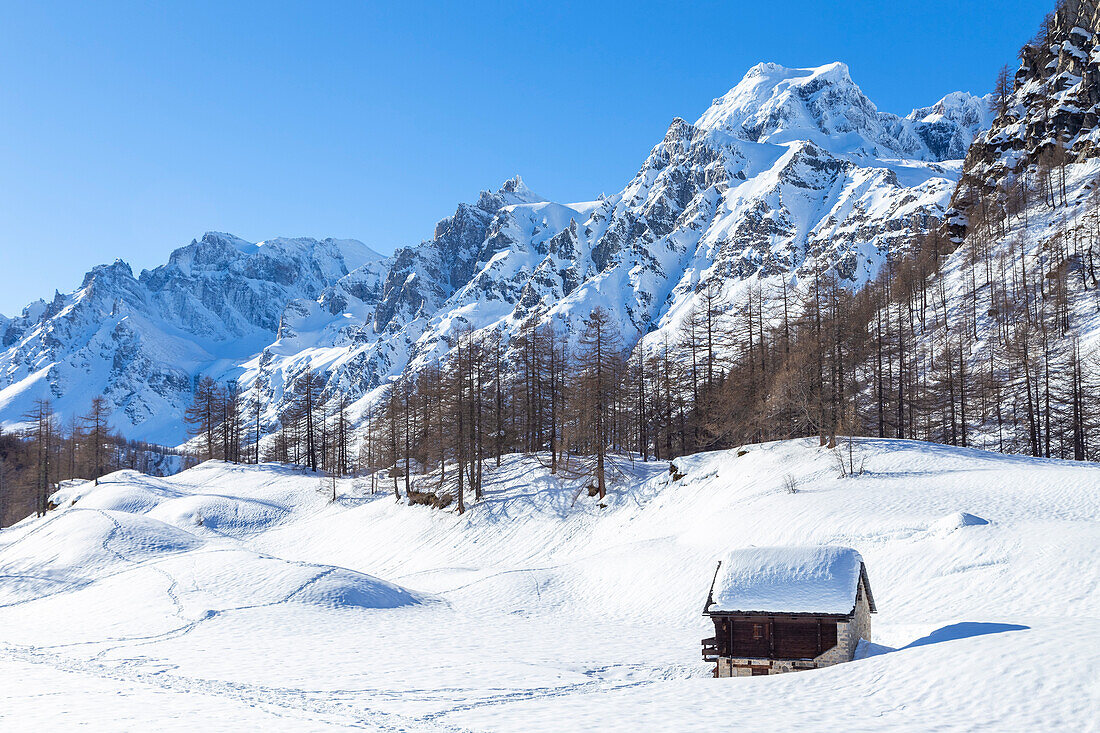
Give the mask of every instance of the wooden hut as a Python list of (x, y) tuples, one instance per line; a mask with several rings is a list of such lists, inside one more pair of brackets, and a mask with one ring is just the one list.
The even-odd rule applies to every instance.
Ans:
[(703, 659), (715, 663), (715, 677), (763, 675), (821, 667), (852, 660), (860, 638), (870, 641), (870, 616), (876, 609), (862, 557), (852, 548), (833, 546), (756, 547), (733, 551), (718, 563), (703, 613), (714, 622), (715, 636), (703, 640)]

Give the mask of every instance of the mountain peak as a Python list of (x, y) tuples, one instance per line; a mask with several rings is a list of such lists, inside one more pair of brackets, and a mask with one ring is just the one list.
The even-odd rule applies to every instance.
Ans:
[(208, 231), (201, 237), (200, 242), (204, 244), (223, 245), (231, 247), (243, 253), (249, 254), (254, 253), (257, 249), (257, 245), (225, 232)]
[(962, 157), (973, 136), (990, 124), (986, 99), (962, 92), (951, 93), (929, 107), (915, 109), (905, 118), (880, 111), (851, 78), (848, 66), (840, 61), (817, 67), (789, 68), (773, 63), (762, 63), (752, 67), (735, 87), (712, 103), (695, 125), (699, 129), (720, 131), (749, 142), (785, 145), (805, 141), (836, 155), (864, 158), (911, 158), (937, 161)]
[(933, 123), (945, 120), (967, 127), (987, 128), (992, 121), (989, 106), (991, 95), (981, 97), (965, 92), (951, 92), (932, 105), (915, 109), (905, 117), (911, 121)]
[(523, 195), (532, 193), (523, 181), (520, 175), (516, 174), (502, 184), (498, 192), (501, 193), (512, 193), (518, 195)]
[(536, 203), (545, 201), (545, 199), (534, 192), (529, 188), (518, 174), (503, 183), (496, 194), (504, 198), (507, 204), (528, 203)]
[(722, 130), (747, 141), (781, 143), (811, 139), (823, 147), (830, 148), (828, 138), (836, 139), (854, 133), (873, 142), (882, 134), (876, 107), (852, 81), (846, 63), (834, 62), (820, 67), (790, 68), (773, 63), (762, 63), (752, 67), (735, 87), (714, 102), (695, 124), (699, 129)]
[(513, 177), (505, 181), (496, 192), (482, 191), (479, 198), (478, 207), (488, 211), (495, 211), (503, 206), (509, 206), (518, 204), (537, 203), (547, 200), (530, 190), (519, 175), (514, 175)]
[(119, 278), (132, 279), (133, 275), (130, 265), (122, 259), (115, 259), (112, 263), (96, 265), (90, 271), (86, 273), (81, 285), (81, 289), (86, 288), (98, 278), (102, 277), (111, 280)]
[(741, 83), (749, 79), (761, 77), (781, 80), (799, 78), (825, 78), (837, 81), (851, 81), (850, 77), (849, 68), (846, 63), (837, 61), (817, 67), (794, 68), (771, 62), (762, 62), (755, 65), (746, 72)]

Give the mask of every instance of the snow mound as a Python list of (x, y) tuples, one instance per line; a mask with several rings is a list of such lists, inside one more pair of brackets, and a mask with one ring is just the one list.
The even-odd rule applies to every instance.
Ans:
[(0, 605), (18, 604), (68, 592), (82, 593), (83, 606), (138, 592), (136, 605), (155, 625), (166, 607), (183, 619), (210, 619), (226, 612), (275, 607), (288, 603), (316, 609), (357, 608), (387, 609), (416, 604), (427, 598), (376, 577), (330, 564), (283, 559), (242, 543), (280, 523), (299, 510), (328, 506), (316, 491), (316, 478), (275, 466), (257, 471), (219, 462), (208, 462), (169, 479), (157, 479), (133, 472), (112, 473), (97, 485), (87, 482), (71, 482), (52, 496), (58, 513), (22, 527), (25, 532), (0, 534)]
[(119, 565), (134, 566), (157, 558), (200, 549), (202, 540), (184, 531), (138, 514), (90, 509), (73, 508), (38, 526), (37, 530), (0, 546), (0, 575), (6, 576), (0, 587), (0, 603), (24, 602), (66, 588), (81, 587), (114, 573)]
[(61, 482), (59, 489), (50, 496), (51, 503), (57, 506), (65, 506), (83, 502), (82, 507), (134, 512), (143, 512), (160, 502), (151, 484), (155, 479), (136, 471), (125, 469), (101, 477), (97, 483), (89, 480), (77, 479)]
[(289, 604), (322, 610), (339, 608), (388, 609), (421, 603), (426, 597), (366, 574), (336, 566), (282, 559), (226, 543), (203, 553), (188, 553), (172, 558), (159, 566), (184, 592), (177, 593), (179, 601), (189, 617), (200, 617), (247, 609), (274, 608)]
[(852, 548), (836, 546), (795, 546), (791, 547), (754, 547), (733, 551), (722, 560), (712, 588), (708, 611), (843, 614), (851, 612), (855, 604), (857, 588), (863, 565), (862, 556)]
[(287, 508), (274, 503), (255, 499), (217, 495), (202, 494), (185, 496), (163, 502), (150, 511), (149, 515), (169, 524), (192, 531), (200, 527), (210, 531), (235, 533), (260, 531), (284, 519), (290, 513)]
[(342, 568), (334, 568), (319, 576), (295, 594), (292, 600), (301, 603), (332, 608), (341, 608), (350, 607), (383, 609), (403, 607), (420, 603), (424, 599), (404, 588), (365, 574)]
[(976, 515), (965, 512), (958, 512), (953, 514), (948, 515), (937, 521), (932, 525), (932, 529), (948, 532), (970, 526), (990, 525), (990, 521)]
[(133, 514), (143, 514), (157, 506), (163, 501), (163, 497), (150, 490), (148, 486), (141, 483), (102, 483), (95, 487), (90, 481), (69, 491), (56, 493), (51, 499), (58, 504), (65, 502), (74, 503), (85, 509), (95, 509)]
[[(122, 471), (106, 476), (96, 485), (89, 481), (73, 482), (63, 487), (50, 498), (55, 505), (125, 513), (130, 515), (143, 514), (150, 518), (191, 532), (246, 533), (261, 531), (285, 519), (292, 509), (278, 500), (284, 497), (251, 496), (234, 479), (241, 473), (236, 467), (218, 462), (207, 462), (180, 475), (184, 482), (158, 479), (132, 471)], [(254, 474), (244, 474), (244, 478), (255, 478)]]
[(142, 515), (92, 509), (74, 509), (57, 516), (34, 532), (0, 549), (0, 563), (9, 566), (34, 567), (37, 573), (78, 573), (83, 576), (94, 573), (95, 569), (123, 560), (132, 561), (148, 559), (154, 556), (183, 552), (202, 546), (202, 540), (187, 532)]

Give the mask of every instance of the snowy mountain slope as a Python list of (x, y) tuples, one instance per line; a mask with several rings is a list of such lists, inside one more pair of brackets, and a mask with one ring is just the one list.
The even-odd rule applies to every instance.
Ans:
[(31, 305), (4, 327), (0, 357), (0, 413), (5, 423), (17, 423), (37, 398), (50, 397), (63, 415), (79, 414), (95, 394), (105, 394), (116, 410), (115, 423), (129, 436), (175, 443), (183, 436), (181, 420), (196, 373), (213, 368), (232, 369), (271, 342), (279, 329), (285, 305), (296, 298), (314, 302), (351, 270), (383, 267), (384, 258), (360, 243), (350, 240), (277, 239), (253, 245), (233, 236), (211, 232), (172, 253), (167, 264), (136, 276), (122, 260), (93, 269), (76, 292)]
[[(1060, 286), (1066, 305), (1056, 349), (1078, 339), (1083, 354), (1100, 344), (1100, 314), (1095, 275), (1095, 218), (1100, 202), (1097, 194), (1100, 169), (1100, 10), (1094, 2), (1074, 0), (1060, 3), (1039, 36), (1021, 49), (1021, 60), (1002, 108), (989, 129), (978, 136), (969, 151), (944, 229), (958, 247), (943, 265), (943, 284), (950, 321), (956, 323), (966, 318), (976, 323), (974, 333), (982, 335), (972, 356), (983, 357), (998, 328), (1016, 328), (1019, 303), (1026, 302), (1026, 281), (1017, 278), (1014, 271), (1045, 277)], [(1001, 270), (989, 282), (985, 262), (1009, 263), (1010, 277)]]
[(936, 161), (963, 158), (974, 135), (988, 127), (987, 100), (956, 91), (929, 107), (915, 110), (904, 118), (880, 112), (853, 82), (846, 64), (837, 62), (822, 67), (805, 69), (789, 69), (773, 63), (763, 63), (753, 67), (736, 87), (713, 103), (696, 124), (697, 128), (723, 130), (743, 140), (781, 144), (807, 140), (835, 152), (878, 158), (899, 158)]
[(325, 371), (331, 384), (354, 399), (369, 395), (391, 375), (420, 367), (445, 353), (462, 329), (496, 329), (513, 336), (522, 323), (552, 322), (576, 336), (590, 310), (599, 304), (611, 311), (628, 346), (642, 335), (656, 332), (655, 339), (675, 328), (705, 282), (714, 281), (729, 294), (732, 308), (743, 285), (760, 278), (794, 278), (816, 266), (832, 267), (855, 286), (875, 274), (885, 255), (939, 222), (960, 170), (957, 162), (940, 159), (946, 154), (961, 154), (974, 133), (986, 122), (982, 99), (956, 93), (904, 119), (878, 112), (851, 80), (843, 63), (814, 69), (788, 69), (767, 63), (754, 68), (731, 92), (715, 101), (693, 126), (677, 118), (624, 191), (594, 202), (562, 205), (542, 202), (516, 178), (495, 194), (484, 193), (476, 206), (464, 205), (437, 227), (435, 239), (397, 253), (372, 325), (354, 316), (336, 321), (344, 336), (337, 340), (317, 339), (290, 355), (292, 344), (275, 344), (240, 377), (244, 386), (259, 384), (271, 406), (285, 402), (284, 387), (308, 366)]
[[(704, 730), (728, 724), (858, 730), (1091, 730), (1100, 700), (1100, 576), (1094, 555), (1100, 539), (1100, 465), (1015, 457), (923, 443), (866, 439), (856, 444), (867, 473), (838, 479), (834, 456), (811, 441), (790, 441), (677, 459), (675, 481), (667, 464), (615, 459), (616, 478), (603, 511), (581, 491), (585, 478), (551, 477), (534, 457), (508, 456), (500, 469), (487, 468), (486, 497), (463, 515), (395, 504), (385, 482), (372, 497), (367, 483), (341, 480), (337, 504), (326, 500), (332, 484), (290, 469), (209, 463), (164, 481), (126, 472), (64, 490), (57, 512), (0, 531), (0, 675), (8, 695), (0, 714), (50, 727), (79, 719), (102, 729), (121, 719), (159, 728), (203, 700), (234, 724), (320, 729), (327, 725), (410, 730), (560, 730), (563, 725), (602, 730)], [(836, 667), (765, 678), (713, 680), (699, 657), (699, 641), (713, 632), (700, 612), (718, 558), (738, 547), (831, 543), (855, 548), (865, 560), (878, 609), (862, 659)], [(66, 696), (41, 706), (37, 682), (65, 685)], [(113, 689), (121, 692), (108, 707), (76, 707)], [(783, 489), (789, 474), (799, 491)]]
[(498, 329), (509, 337), (524, 323), (550, 322), (579, 334), (581, 322), (597, 304), (611, 311), (628, 346), (647, 333), (657, 339), (675, 329), (705, 283), (714, 282), (734, 307), (748, 282), (792, 280), (818, 267), (832, 268), (855, 287), (876, 273), (885, 255), (906, 245), (914, 234), (938, 225), (960, 172), (957, 158), (985, 122), (983, 100), (957, 92), (904, 118), (880, 112), (851, 79), (845, 65), (838, 63), (808, 70), (761, 63), (691, 124), (677, 118), (622, 192), (578, 205), (546, 202), (516, 177), (438, 222), (432, 238), (382, 259), (354, 242), (276, 239), (259, 247), (226, 235), (210, 235), (172, 254), (169, 264), (135, 279), (123, 263), (96, 269), (79, 292), (33, 306), (3, 329), (5, 350), (0, 356), (0, 421), (16, 424), (34, 397), (52, 392), (66, 415), (103, 390), (116, 408), (116, 423), (128, 435), (175, 443), (185, 436), (178, 421), (194, 377), (201, 372), (256, 392), (267, 404), (263, 422), (271, 429), (292, 395), (290, 385), (307, 367), (322, 371), (329, 392), (369, 403), (373, 391), (396, 374), (421, 367), (446, 352), (462, 329)]

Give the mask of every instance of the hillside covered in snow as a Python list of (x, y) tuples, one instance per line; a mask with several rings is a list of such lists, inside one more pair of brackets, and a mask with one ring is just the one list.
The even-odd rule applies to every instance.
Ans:
[(77, 291), (30, 304), (19, 316), (0, 320), (0, 425), (19, 426), (36, 399), (50, 398), (63, 418), (80, 413), (97, 393), (108, 397), (115, 425), (125, 436), (175, 445), (187, 436), (181, 420), (199, 375), (238, 384), (263, 402), (264, 429), (271, 431), (291, 400), (288, 387), (309, 368), (324, 375), (327, 394), (362, 401), (394, 375), (422, 368), (445, 353), (463, 330), (498, 331), (510, 339), (524, 326), (550, 323), (576, 337), (582, 320), (598, 305), (610, 310), (627, 347), (646, 334), (673, 335), (708, 284), (725, 293), (731, 308), (743, 300), (748, 282), (794, 283), (811, 271), (829, 270), (854, 287), (876, 275), (885, 257), (911, 246), (913, 236), (938, 225), (945, 212), (971, 139), (988, 125), (985, 99), (957, 92), (903, 117), (880, 112), (852, 80), (845, 64), (803, 69), (760, 63), (691, 123), (677, 117), (622, 191), (594, 201), (571, 203), (546, 202), (516, 177), (438, 222), (430, 238), (383, 258), (356, 241), (283, 238), (255, 244), (214, 232), (172, 253), (166, 265), (135, 276), (123, 261), (93, 269)]
[[(54, 497), (60, 508), (0, 532), (0, 682), (6, 694), (0, 717), (43, 730), (88, 723), (97, 728), (192, 730), (197, 719), (222, 728), (510, 731), (605, 730), (712, 730), (728, 726), (866, 730), (1097, 730), (1100, 658), (1100, 464), (1024, 458), (908, 441), (861, 439), (852, 448), (864, 474), (838, 479), (837, 456), (814, 441), (786, 441), (647, 464), (618, 456), (605, 510), (587, 495), (579, 458), (552, 477), (537, 456), (506, 456), (500, 468), (486, 467), (485, 497), (463, 515), (395, 502), (387, 480), (371, 495), (369, 479), (340, 479), (335, 485), (291, 467), (206, 463), (166, 480), (123, 471), (91, 483), (69, 483)], [(760, 678), (712, 679), (700, 656), (700, 640), (714, 631), (700, 613), (719, 558), (739, 547), (826, 544), (853, 547), (865, 561), (878, 610), (857, 661), (828, 668)], [(434, 477), (417, 477), (418, 486), (434, 489)]]

